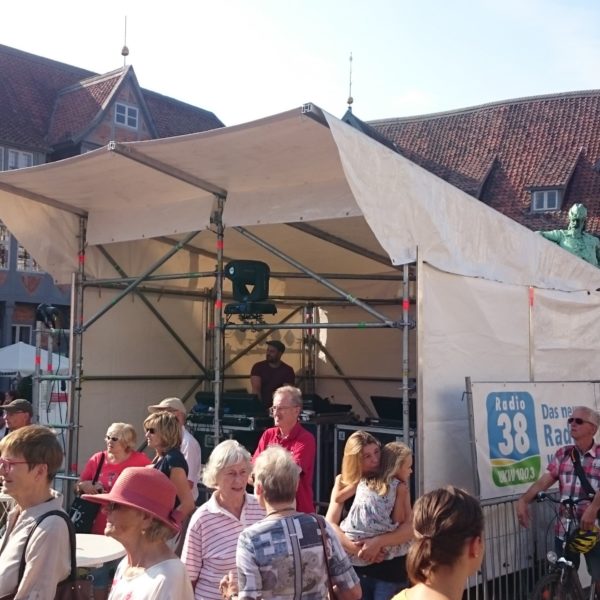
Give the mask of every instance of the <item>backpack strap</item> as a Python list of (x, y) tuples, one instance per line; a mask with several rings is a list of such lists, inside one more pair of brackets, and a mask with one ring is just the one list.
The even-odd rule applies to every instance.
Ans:
[(595, 496), (596, 492), (591, 485), (584, 471), (581, 463), (580, 454), (576, 446), (573, 446), (570, 451), (570, 457), (574, 466), (574, 470), (576, 474), (580, 480), (582, 487), (586, 494), (590, 496)]
[(67, 579), (75, 582), (77, 576), (76, 555), (76, 542), (75, 531), (72, 523), (67, 514), (61, 510), (52, 510), (38, 517), (34, 525), (30, 531), (26, 539), (20, 563), (18, 578), (19, 586), (23, 577), (25, 568), (25, 554), (27, 546), (34, 532), (42, 521), (48, 517), (53, 516), (58, 516), (64, 519), (67, 525), (69, 531), (71, 571)]

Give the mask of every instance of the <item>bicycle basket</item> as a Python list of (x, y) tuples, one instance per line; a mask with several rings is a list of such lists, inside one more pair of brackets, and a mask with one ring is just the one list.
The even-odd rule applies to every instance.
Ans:
[(569, 538), (567, 545), (567, 549), (572, 552), (580, 553), (584, 554), (590, 551), (596, 544), (598, 540), (598, 532), (597, 528), (587, 531), (579, 529)]

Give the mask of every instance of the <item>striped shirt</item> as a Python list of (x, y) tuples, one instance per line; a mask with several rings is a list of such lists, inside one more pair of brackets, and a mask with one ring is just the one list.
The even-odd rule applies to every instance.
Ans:
[(216, 499), (215, 492), (208, 501), (196, 510), (191, 519), (185, 540), (181, 557), (186, 567), (189, 577), (194, 584), (196, 600), (208, 599), (221, 600), (219, 585), (222, 578), (231, 571), (236, 574), (236, 548), (239, 535), (247, 527), (265, 518), (265, 512), (253, 495), (246, 494), (241, 516), (239, 520), (232, 514), (220, 506)]

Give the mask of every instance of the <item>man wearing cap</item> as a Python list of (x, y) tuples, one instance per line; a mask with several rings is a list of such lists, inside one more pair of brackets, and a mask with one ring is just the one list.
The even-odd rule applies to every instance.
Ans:
[(188, 465), (188, 482), (190, 486), (194, 500), (195, 502), (198, 497), (198, 481), (201, 468), (201, 449), (199, 443), (187, 429), (185, 425), (187, 413), (186, 409), (182, 401), (177, 397), (163, 399), (159, 404), (148, 407), (148, 412), (152, 413), (160, 411), (165, 411), (173, 413), (177, 417), (182, 429), (182, 441), (180, 449), (185, 458)]
[(285, 347), (283, 343), (277, 340), (267, 341), (266, 360), (258, 362), (252, 366), (250, 380), (252, 393), (258, 395), (266, 409), (270, 407), (272, 402), (274, 392), (280, 387), (287, 385), (293, 386), (295, 382), (295, 374), (292, 368), (280, 359), (285, 351)]
[(3, 408), (5, 417), (6, 425), (11, 433), (12, 432), (23, 427), (31, 424), (33, 413), (33, 408), (31, 403), (25, 399), (16, 399), (1, 407)]

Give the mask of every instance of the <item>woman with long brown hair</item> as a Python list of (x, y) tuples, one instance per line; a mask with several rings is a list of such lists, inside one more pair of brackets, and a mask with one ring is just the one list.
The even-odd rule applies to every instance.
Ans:
[(430, 492), (418, 499), (413, 509), (413, 521), (415, 536), (407, 557), (407, 571), (413, 587), (403, 590), (395, 596), (393, 600), (461, 600), (467, 578), (481, 568), (484, 552), (483, 530), (484, 522), (482, 509), (478, 501), (465, 491), (452, 486), (448, 486)]

